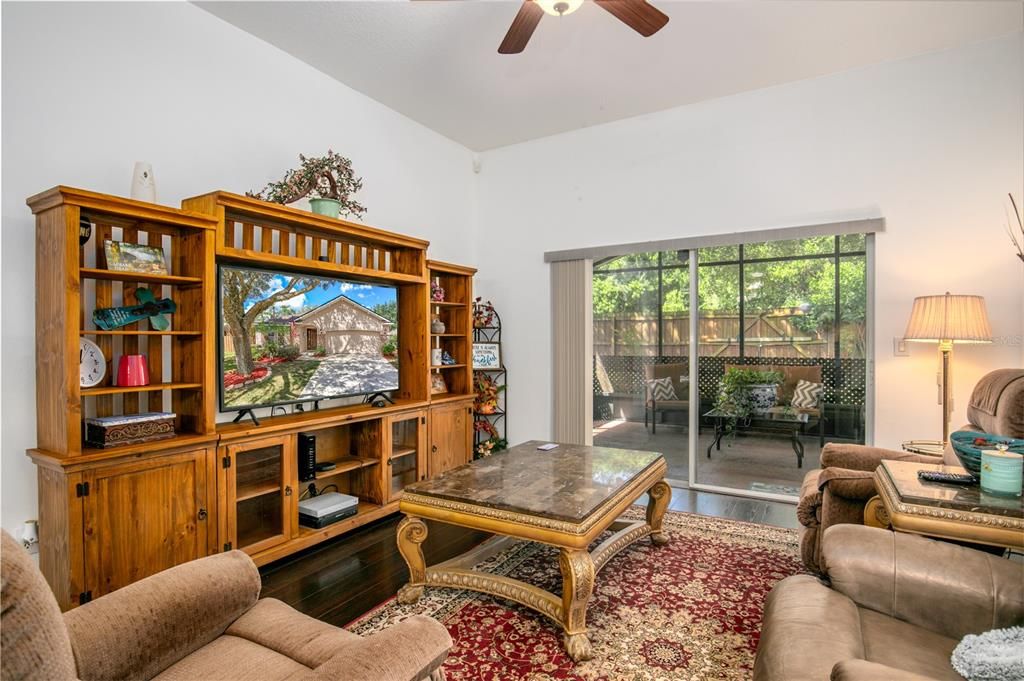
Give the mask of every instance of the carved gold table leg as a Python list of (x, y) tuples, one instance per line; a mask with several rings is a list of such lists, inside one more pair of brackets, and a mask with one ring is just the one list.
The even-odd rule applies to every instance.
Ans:
[(658, 481), (648, 492), (649, 499), (646, 512), (647, 522), (651, 529), (651, 539), (653, 544), (661, 546), (668, 543), (668, 537), (662, 530), (663, 517), (671, 500), (671, 487), (664, 481)]
[(875, 495), (866, 503), (863, 516), (864, 524), (871, 527), (886, 529), (890, 528), (890, 521), (888, 513), (882, 501), (878, 495)]
[(590, 554), (585, 550), (561, 549), (560, 556), (560, 566), (563, 579), (563, 610), (564, 644), (569, 655), (574, 661), (581, 662), (592, 658), (592, 651), (590, 642), (586, 632), (586, 609), (594, 587), (595, 571)]
[(398, 526), (397, 537), (398, 549), (408, 566), (410, 574), (410, 581), (400, 589), (397, 595), (398, 602), (402, 604), (411, 604), (416, 602), (421, 596), (423, 592), (423, 585), (426, 579), (426, 569), (422, 546), (428, 534), (427, 527), (421, 519), (414, 516), (406, 516)]

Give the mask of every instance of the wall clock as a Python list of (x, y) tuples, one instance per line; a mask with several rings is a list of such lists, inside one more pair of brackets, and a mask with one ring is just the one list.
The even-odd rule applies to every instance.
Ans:
[(80, 387), (94, 387), (102, 381), (106, 372), (106, 360), (101, 350), (97, 344), (83, 337), (80, 341)]

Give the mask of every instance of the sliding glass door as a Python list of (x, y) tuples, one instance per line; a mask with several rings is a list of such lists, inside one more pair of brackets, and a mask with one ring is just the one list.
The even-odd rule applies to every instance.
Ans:
[(689, 270), (687, 253), (671, 251), (634, 254), (595, 262), (593, 275), (594, 445), (660, 451), (668, 461), (670, 478), (682, 481), (688, 480), (688, 445), (689, 409), (688, 386), (689, 330)]
[[(867, 371), (867, 254), (864, 234), (728, 245), (682, 251), (637, 253), (594, 262), (593, 278), (594, 444), (657, 451), (665, 454), (673, 481), (764, 496), (796, 496), (804, 473), (815, 466), (825, 441), (864, 442)], [(697, 351), (691, 360), (691, 340)]]

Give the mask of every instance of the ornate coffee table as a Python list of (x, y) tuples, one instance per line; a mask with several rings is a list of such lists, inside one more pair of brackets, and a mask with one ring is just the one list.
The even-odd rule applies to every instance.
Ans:
[[(410, 570), (410, 581), (397, 594), (400, 603), (417, 602), (427, 585), (473, 590), (512, 600), (546, 615), (563, 627), (565, 648), (576, 662), (592, 657), (586, 624), (586, 610), (597, 572), (620, 550), (648, 535), (656, 546), (668, 541), (661, 524), (672, 493), (664, 478), (667, 468), (661, 453), (562, 444), (551, 452), (537, 451), (540, 442), (526, 442), (504, 452), (448, 471), (433, 480), (405, 487), (399, 508), (406, 516), (398, 526), (398, 547)], [(474, 565), (517, 540), (533, 541), (558, 547), (563, 586), (561, 597), (519, 580), (471, 569)], [(467, 554), (427, 568), (421, 546), (428, 536), (424, 518), (492, 533), (497, 535)], [(645, 521), (618, 517), (645, 492), (650, 496)], [(590, 552), (588, 546), (607, 529), (614, 533)]]

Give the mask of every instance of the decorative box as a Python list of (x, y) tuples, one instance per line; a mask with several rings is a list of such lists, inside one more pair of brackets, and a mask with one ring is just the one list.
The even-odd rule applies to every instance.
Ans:
[(171, 438), (175, 435), (175, 413), (161, 412), (154, 412), (135, 415), (112, 416), (85, 419), (85, 441), (88, 446), (106, 448), (147, 442)]

